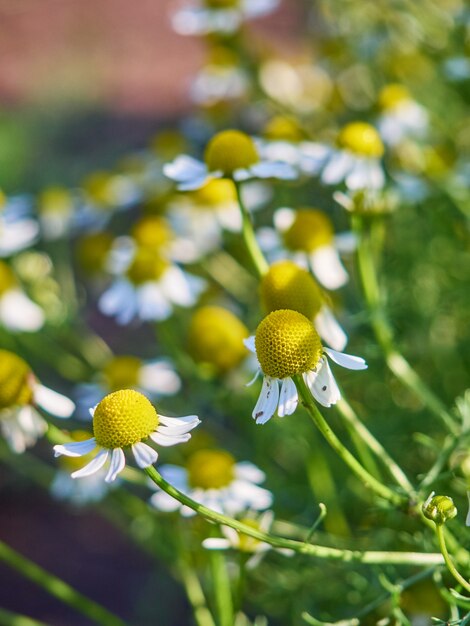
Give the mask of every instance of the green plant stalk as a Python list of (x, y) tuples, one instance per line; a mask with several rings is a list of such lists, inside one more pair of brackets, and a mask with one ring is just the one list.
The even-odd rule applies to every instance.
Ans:
[(215, 603), (218, 617), (218, 626), (233, 626), (234, 617), (233, 602), (231, 588), (231, 584), (224, 555), (219, 550), (210, 551), (210, 560)]
[(0, 609), (0, 622), (1, 626), (48, 626), (46, 623), (38, 621), (32, 618), (22, 615), (8, 611), (4, 609)]
[(205, 597), (198, 578), (193, 569), (181, 558), (178, 564), (178, 571), (181, 577), (187, 596), (192, 607), (195, 620), (198, 626), (216, 626), (216, 625), (211, 613), (207, 607)]
[(105, 626), (125, 626), (125, 623), (119, 618), (100, 605), (78, 592), (59, 578), (51, 574), (36, 564), (21, 555), (3, 542), (0, 541), (0, 559), (22, 575), (35, 583), (51, 595), (57, 598), (98, 624)]
[(295, 375), (293, 379), (295, 383), (300, 397), (311, 418), (329, 444), (339, 456), (365, 485), (377, 495), (383, 498), (396, 506), (408, 506), (408, 498), (395, 492), (372, 476), (359, 462), (340, 441), (331, 429), (317, 407), (306, 384), (301, 375)]
[(260, 278), (265, 274), (269, 267), (269, 266), (258, 244), (253, 228), (250, 215), (242, 199), (241, 184), (234, 181), (239, 206), (242, 218), (242, 237), (245, 243), (245, 245), (258, 278)]
[(347, 562), (358, 562), (366, 564), (405, 564), (419, 566), (427, 566), (443, 563), (442, 555), (437, 553), (396, 552), (386, 551), (367, 551), (340, 549), (321, 546), (276, 536), (260, 531), (234, 519), (212, 510), (195, 501), (175, 488), (162, 477), (154, 467), (150, 465), (144, 471), (154, 483), (169, 495), (210, 521), (230, 527), (238, 532), (249, 536), (278, 548), (283, 548), (322, 559)]
[(440, 419), (452, 434), (458, 434), (458, 429), (454, 420), (440, 400), (424, 382), (403, 356), (396, 348), (392, 330), (382, 306), (381, 297), (373, 256), (371, 234), (366, 232), (364, 221), (360, 216), (353, 216), (353, 229), (358, 237), (357, 259), (360, 279), (373, 330), (377, 340), (384, 354), (385, 360), (390, 370), (406, 387), (412, 391), (433, 414)]
[(445, 536), (444, 535), (444, 524), (435, 524), (436, 533), (440, 549), (444, 559), (446, 565), (449, 571), (458, 583), (468, 592), (470, 592), (470, 585), (468, 581), (459, 573), (451, 559), (447, 549)]

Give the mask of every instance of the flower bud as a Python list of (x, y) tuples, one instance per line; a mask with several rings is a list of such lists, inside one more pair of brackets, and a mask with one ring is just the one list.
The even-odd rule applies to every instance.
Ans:
[(449, 520), (453, 518), (457, 515), (457, 509), (454, 504), (452, 498), (442, 495), (435, 496), (433, 491), (422, 506), (423, 513), (427, 519), (432, 521), (437, 525), (445, 524)]

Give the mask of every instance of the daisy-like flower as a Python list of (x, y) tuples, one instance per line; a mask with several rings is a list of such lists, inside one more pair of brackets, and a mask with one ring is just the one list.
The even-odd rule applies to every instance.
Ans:
[(29, 247), (36, 242), (39, 232), (39, 226), (36, 220), (30, 217), (31, 209), (31, 201), (26, 197), (20, 196), (7, 198), (0, 192), (0, 257), (7, 257), (19, 251)]
[(52, 186), (43, 190), (38, 199), (38, 216), (43, 237), (47, 240), (55, 240), (66, 236), (70, 233), (78, 205), (76, 195), (64, 187)]
[(162, 396), (172, 396), (181, 389), (181, 380), (169, 359), (162, 359), (144, 360), (132, 355), (119, 355), (109, 359), (97, 377), (96, 382), (79, 385), (76, 391), (79, 416), (89, 417), (89, 407), (97, 404), (102, 397), (111, 392), (126, 388), (133, 389), (141, 392), (153, 399)]
[(263, 228), (258, 232), (260, 245), (272, 260), (284, 257), (286, 248), (296, 262), (300, 264), (309, 266), (317, 279), (323, 286), (330, 290), (335, 290), (345, 285), (349, 279), (340, 257), (340, 253), (349, 253), (355, 249), (355, 239), (352, 233), (347, 232), (335, 234), (332, 222), (326, 214), (318, 209), (310, 208), (295, 210), (287, 208), (282, 208), (275, 211), (274, 218), (275, 231), (268, 228)]
[(172, 16), (172, 26), (179, 35), (205, 35), (211, 33), (231, 34), (238, 30), (244, 21), (264, 16), (275, 10), (279, 4), (279, 0), (198, 0), (200, 1), (182, 8)]
[(40, 384), (26, 362), (15, 354), (6, 350), (0, 350), (0, 428), (11, 449), (17, 453), (22, 453), (26, 448), (34, 445), (38, 438), (42, 436), (47, 429), (47, 424), (37, 411), (36, 406), (57, 417), (67, 418), (73, 413), (75, 406), (70, 399)]
[(298, 402), (298, 394), (293, 378), (297, 375), (302, 376), (313, 396), (322, 406), (329, 407), (337, 402), (341, 396), (328, 362), (328, 357), (334, 362), (348, 369), (359, 370), (368, 368), (364, 359), (323, 347), (319, 336), (312, 322), (299, 312), (290, 310), (278, 310), (269, 314), (259, 325), (255, 335), (246, 340), (245, 344), (257, 357), (263, 377), (262, 389), (252, 415), (258, 424), (265, 424), (277, 412), (280, 417), (292, 414), (296, 409)]
[[(233, 456), (224, 450), (210, 449), (205, 449), (195, 452), (189, 456), (185, 467), (173, 465), (165, 465), (160, 468), (162, 476), (176, 488), (196, 501), (218, 512), (236, 515), (249, 510), (257, 511), (267, 509), (272, 503), (272, 493), (258, 485), (265, 480), (265, 475), (260, 469), (250, 462), (236, 462)], [(193, 510), (183, 505), (163, 491), (159, 490), (151, 498), (151, 504), (157, 509), (168, 512), (180, 510), (182, 515), (191, 516), (195, 514)]]
[(325, 340), (331, 347), (337, 350), (343, 350), (347, 343), (347, 335), (337, 321), (329, 305), (326, 297), (308, 271), (300, 267), (290, 260), (283, 260), (272, 264), (262, 279), (260, 285), (260, 294), (263, 307), (267, 313), (277, 310), (289, 308), (300, 313), (313, 322), (321, 338)]
[(381, 110), (381, 114), (378, 121), (378, 126), (380, 133), (386, 144), (392, 146), (396, 145), (406, 138), (421, 138), (425, 135), (428, 128), (429, 119), (425, 108), (418, 104), (411, 96), (408, 90), (402, 84), (389, 84), (382, 89), (379, 95), (379, 106)]
[(21, 288), (13, 270), (4, 262), (0, 260), (0, 324), (12, 332), (34, 332), (40, 329), (44, 325), (45, 317), (43, 310), (37, 305), (25, 294)]
[(337, 139), (337, 148), (332, 150), (322, 170), (321, 179), (325, 184), (334, 185), (344, 181), (347, 188), (351, 190), (364, 189), (381, 189), (385, 183), (385, 177), (381, 162), (384, 151), (384, 147), (379, 134), (375, 128), (366, 122), (351, 122), (342, 128)]
[(137, 465), (141, 468), (149, 467), (157, 461), (158, 453), (143, 441), (149, 439), (160, 446), (171, 446), (190, 440), (190, 433), (201, 421), (194, 415), (177, 418), (168, 417), (158, 414), (153, 406), (145, 396), (137, 391), (127, 389), (114, 392), (106, 396), (91, 412), (93, 417), (93, 437), (89, 440), (54, 446), (55, 456), (81, 457), (97, 450), (96, 456), (83, 468), (72, 473), (72, 478), (89, 476), (99, 471), (110, 458), (109, 468), (105, 478), (105, 482), (112, 482), (124, 468), (126, 463), (124, 449), (131, 448)]
[(237, 181), (243, 181), (254, 178), (268, 179), (272, 178), (291, 180), (297, 177), (295, 169), (287, 163), (266, 161), (260, 160), (260, 156), (254, 141), (246, 134), (237, 130), (225, 130), (216, 134), (207, 145), (204, 156), (204, 162), (186, 155), (179, 156), (171, 163), (164, 165), (164, 174), (178, 183), (178, 190), (193, 190), (198, 189), (212, 179), (217, 178), (227, 178)]

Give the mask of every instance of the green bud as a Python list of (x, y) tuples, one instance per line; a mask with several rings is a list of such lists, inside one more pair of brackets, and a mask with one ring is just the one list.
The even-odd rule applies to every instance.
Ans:
[(423, 514), (437, 525), (442, 525), (457, 515), (457, 509), (454, 504), (452, 498), (443, 495), (435, 496), (433, 491), (422, 507)]

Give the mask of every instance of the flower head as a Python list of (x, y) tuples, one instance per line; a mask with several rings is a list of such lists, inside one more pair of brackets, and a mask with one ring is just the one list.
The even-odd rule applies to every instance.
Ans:
[(111, 456), (110, 466), (105, 478), (106, 482), (113, 482), (125, 466), (125, 458), (123, 449), (131, 448), (138, 466), (144, 469), (157, 461), (158, 453), (143, 441), (150, 439), (161, 446), (171, 446), (191, 439), (189, 432), (201, 422), (196, 416), (172, 418), (158, 414), (148, 399), (142, 393), (129, 389), (124, 389), (108, 394), (92, 411), (94, 437), (86, 441), (54, 446), (55, 456), (63, 455), (73, 457), (86, 455), (96, 449), (98, 453), (86, 466), (72, 474), (73, 478), (92, 475), (99, 470)]
[(382, 141), (379, 134), (375, 128), (369, 124), (364, 122), (351, 122), (342, 128), (338, 136), (337, 141), (339, 146), (356, 154), (366, 157), (372, 157), (379, 158), (383, 156), (384, 148)]
[(244, 133), (237, 130), (226, 130), (215, 135), (210, 141), (205, 150), (204, 159), (209, 171), (221, 171), (224, 176), (229, 177), (233, 175), (236, 170), (242, 169), (246, 169), (259, 162), (259, 156), (255, 145), (252, 139)]

